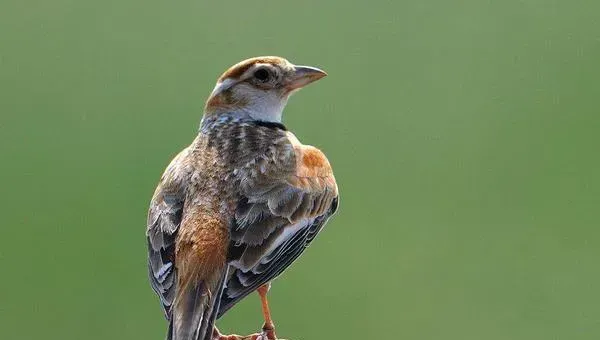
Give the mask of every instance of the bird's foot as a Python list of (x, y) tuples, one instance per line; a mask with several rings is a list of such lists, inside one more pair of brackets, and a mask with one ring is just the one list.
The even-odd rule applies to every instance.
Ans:
[(264, 331), (260, 333), (256, 333), (244, 336), (235, 334), (227, 335), (222, 334), (215, 328), (213, 332), (213, 340), (277, 340), (275, 334), (272, 329), (270, 332)]
[(263, 333), (254, 333), (254, 334), (243, 336), (234, 334), (230, 335), (224, 335), (220, 334), (218, 337), (213, 337), (213, 340), (269, 340), (269, 338)]
[(234, 334), (230, 335), (220, 335), (217, 337), (213, 338), (213, 340), (260, 340), (257, 336), (258, 334), (259, 333), (251, 335), (245, 336), (243, 336)]
[(277, 337), (275, 333), (275, 329), (273, 324), (271, 323), (269, 324), (265, 323), (262, 328), (262, 332), (261, 334), (267, 338), (264, 340), (277, 340)]

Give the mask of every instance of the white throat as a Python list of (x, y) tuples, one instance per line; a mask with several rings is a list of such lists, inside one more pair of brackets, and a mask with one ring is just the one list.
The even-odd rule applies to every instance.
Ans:
[(282, 122), (282, 114), (285, 107), (287, 103), (287, 98), (282, 100), (278, 95), (276, 98), (267, 98), (271, 96), (262, 97), (245, 106), (245, 107), (240, 109), (240, 111), (245, 113), (255, 120), (265, 121), (270, 122)]

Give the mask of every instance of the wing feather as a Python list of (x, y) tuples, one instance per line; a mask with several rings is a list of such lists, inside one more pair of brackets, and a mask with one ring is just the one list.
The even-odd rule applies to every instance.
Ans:
[(260, 157), (260, 162), (252, 160), (235, 172), (241, 182), (241, 196), (230, 226), (231, 243), (229, 249), (230, 270), (229, 278), (222, 294), (218, 318), (239, 301), (262, 285), (268, 283), (282, 273), (307, 247), (337, 209), (338, 195), (337, 185), (328, 161), (322, 152), (311, 146), (302, 145), (291, 133), (287, 132), (287, 142), (270, 149), (269, 153)]
[(150, 282), (153, 289), (160, 298), (166, 318), (171, 319), (170, 310), (175, 296), (177, 275), (174, 263), (175, 251), (175, 242), (182, 218), (185, 192), (184, 191), (183, 180), (186, 176), (185, 169), (185, 158), (187, 154), (187, 148), (176, 156), (167, 168), (156, 189), (149, 207), (146, 232), (148, 247), (148, 269)]

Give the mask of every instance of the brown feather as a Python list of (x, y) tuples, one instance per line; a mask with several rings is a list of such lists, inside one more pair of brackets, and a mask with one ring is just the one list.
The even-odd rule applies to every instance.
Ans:
[(271, 64), (275, 65), (279, 64), (283, 64), (286, 62), (284, 58), (272, 56), (264, 56), (262, 57), (256, 57), (244, 60), (232, 66), (219, 77), (218, 81), (222, 81), (229, 78), (232, 79), (237, 79), (243, 75), (246, 71), (256, 64)]
[[(178, 270), (179, 278), (178, 289), (180, 293), (186, 291), (191, 282), (201, 281), (211, 276), (211, 274), (225, 266), (229, 239), (227, 227), (225, 222), (216, 216), (210, 211), (194, 207), (185, 210), (181, 229), (178, 235), (176, 251), (176, 266)], [(176, 307), (179, 299), (176, 299), (175, 303)]]

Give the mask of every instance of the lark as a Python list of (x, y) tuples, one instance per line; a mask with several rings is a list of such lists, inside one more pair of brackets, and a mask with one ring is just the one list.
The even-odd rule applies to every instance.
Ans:
[[(338, 188), (329, 162), (324, 153), (315, 147), (303, 144), (282, 123), (282, 113), (290, 96), (301, 88), (326, 76), (325, 72), (315, 67), (297, 66), (282, 57), (253, 57), (229, 68), (218, 80), (206, 103), (197, 138), (171, 161), (163, 174), (151, 200), (147, 222), (148, 262), (149, 276), (152, 287), (159, 297), (169, 324), (167, 336), (168, 340), (267, 340), (277, 339), (267, 300), (270, 283), (298, 258), (321, 230), (338, 207)], [(245, 336), (220, 334), (214, 323), (242, 299), (255, 291), (260, 295), (264, 322), (261, 332)]]

